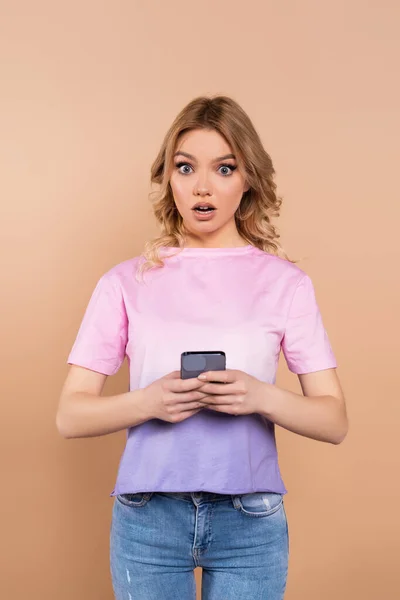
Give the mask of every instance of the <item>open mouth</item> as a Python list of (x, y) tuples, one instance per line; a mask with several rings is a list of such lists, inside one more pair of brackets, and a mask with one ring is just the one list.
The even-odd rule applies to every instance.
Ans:
[(214, 212), (216, 209), (212, 204), (208, 203), (199, 203), (194, 206), (192, 210), (193, 210), (199, 214), (208, 214)]

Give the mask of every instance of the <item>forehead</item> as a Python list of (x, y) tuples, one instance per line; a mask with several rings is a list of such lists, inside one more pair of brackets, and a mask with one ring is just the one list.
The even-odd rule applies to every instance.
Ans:
[(233, 152), (231, 147), (222, 135), (215, 130), (195, 129), (184, 133), (178, 141), (175, 152), (182, 151), (192, 154), (199, 160), (206, 159), (212, 159), (219, 156)]

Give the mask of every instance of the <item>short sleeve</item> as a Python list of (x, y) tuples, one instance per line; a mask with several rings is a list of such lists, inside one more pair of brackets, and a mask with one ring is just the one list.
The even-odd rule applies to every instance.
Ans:
[(313, 283), (308, 275), (304, 275), (297, 285), (289, 311), (285, 332), (282, 341), (282, 348), (289, 370), (296, 374), (303, 374), (331, 368), (336, 368), (337, 364), (327, 333), (325, 329), (316, 299)]
[(66, 363), (80, 366), (108, 375), (113, 375), (118, 371), (124, 361), (128, 332), (128, 322), (121, 289), (118, 283), (109, 274), (105, 274), (99, 280), (92, 294), (88, 304), (75, 341)]

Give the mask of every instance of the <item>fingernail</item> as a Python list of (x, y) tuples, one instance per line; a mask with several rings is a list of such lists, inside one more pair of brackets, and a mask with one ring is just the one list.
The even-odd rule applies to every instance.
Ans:
[(206, 380), (206, 378), (207, 378), (205, 374), (201, 374), (197, 377), (199, 378), (197, 379)]

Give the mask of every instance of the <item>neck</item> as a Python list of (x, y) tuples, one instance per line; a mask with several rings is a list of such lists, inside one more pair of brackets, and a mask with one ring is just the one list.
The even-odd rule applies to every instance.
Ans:
[(240, 239), (232, 242), (200, 242), (201, 241), (196, 242), (191, 240), (186, 241), (184, 247), (189, 248), (226, 248), (245, 247), (250, 244), (241, 238)]
[(201, 236), (189, 233), (185, 239), (185, 247), (190, 248), (225, 248), (240, 247), (249, 245), (249, 242), (242, 238), (239, 234), (237, 230), (229, 234), (225, 233), (222, 236), (220, 231), (213, 234), (209, 234)]

